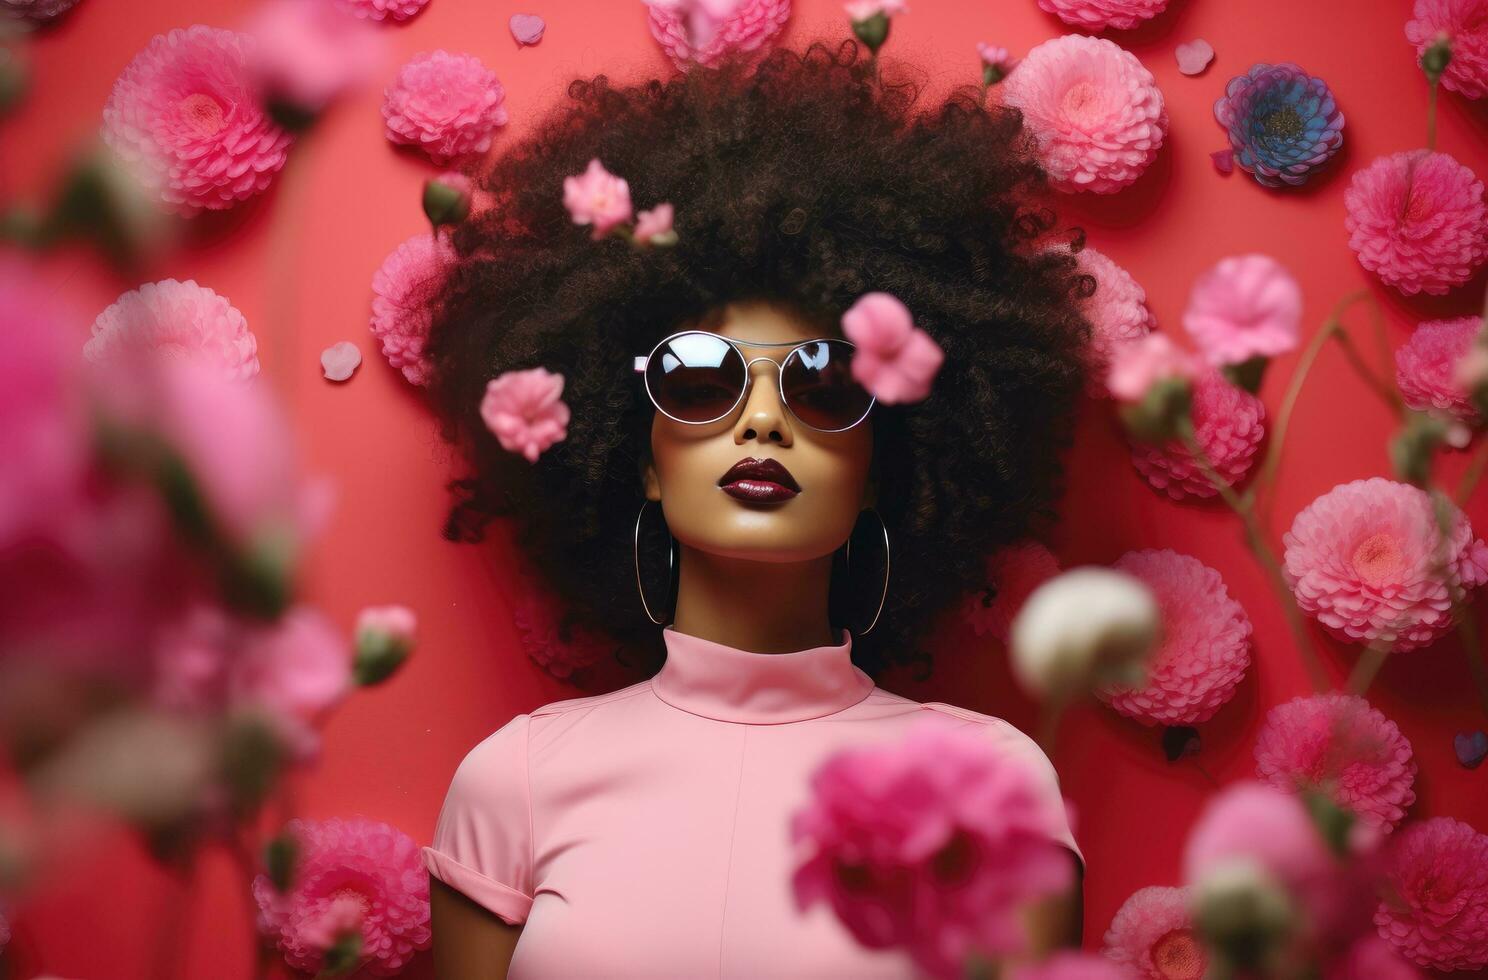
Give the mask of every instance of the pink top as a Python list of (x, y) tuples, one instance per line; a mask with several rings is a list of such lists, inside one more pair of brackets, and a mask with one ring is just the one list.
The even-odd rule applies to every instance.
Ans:
[[(608, 694), (556, 702), (517, 716), (470, 751), (455, 773), (425, 860), (431, 873), (511, 924), (526, 923), (507, 976), (521, 980), (595, 978), (910, 978), (918, 975), (906, 953), (862, 948), (824, 903), (797, 912), (789, 884), (796, 857), (788, 837), (789, 817), (807, 800), (809, 775), (834, 750), (897, 737), (927, 710), (976, 726), (1005, 751), (1030, 757), (1046, 775), (1048, 791), (1060, 799), (1055, 771), (1035, 742), (1001, 719), (940, 703), (920, 703), (883, 691), (850, 660), (851, 635), (842, 629), (842, 643), (779, 654), (757, 654), (666, 628), (663, 632), (668, 659), (653, 678)], [(1066, 818), (1049, 835), (1080, 855)]]

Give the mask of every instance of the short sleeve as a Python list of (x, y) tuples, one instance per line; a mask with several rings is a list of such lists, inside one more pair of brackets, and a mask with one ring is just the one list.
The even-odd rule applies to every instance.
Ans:
[(475, 901), (511, 925), (525, 922), (533, 900), (532, 831), (527, 752), (530, 716), (522, 713), (473, 748), (457, 768), (438, 818), (432, 845), (423, 849), (424, 861), (431, 875)]

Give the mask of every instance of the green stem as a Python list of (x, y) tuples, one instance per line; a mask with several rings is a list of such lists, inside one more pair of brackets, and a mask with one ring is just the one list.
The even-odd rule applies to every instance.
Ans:
[(1347, 693), (1363, 697), (1391, 652), (1390, 645), (1370, 642), (1350, 673), (1346, 688)]
[(1488, 665), (1484, 659), (1478, 631), (1478, 625), (1471, 609), (1467, 609), (1458, 625), (1458, 630), (1471, 674), (1478, 692), (1480, 704), (1486, 717), (1488, 715)]
[(1347, 333), (1340, 329), (1333, 334), (1334, 339), (1340, 344), (1354, 369), (1375, 394), (1379, 396), (1397, 417), (1403, 416), (1404, 404), (1393, 381), (1382, 380), (1368, 365)]
[(1433, 80), (1429, 87), (1429, 95), (1427, 125), (1427, 148), (1430, 152), (1435, 150), (1437, 128), (1436, 123), (1438, 95), (1438, 80)]
[(1480, 437), (1457, 488), (1454, 498), (1459, 507), (1464, 507), (1488, 466), (1488, 435)]

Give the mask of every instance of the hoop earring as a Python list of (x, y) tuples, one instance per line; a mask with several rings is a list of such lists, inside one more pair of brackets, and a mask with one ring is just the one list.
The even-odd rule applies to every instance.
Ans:
[[(884, 565), (881, 595), (876, 609), (871, 620), (866, 628), (855, 633), (859, 636), (864, 636), (871, 632), (878, 622), (886, 601), (889, 581), (891, 550), (886, 524), (876, 509), (871, 507), (865, 509), (860, 513), (871, 513), (879, 521), (882, 531), (884, 551)], [(850, 533), (847, 543), (847, 551), (845, 561), (850, 581), (852, 576), (852, 563), (851, 556), (852, 534)]]
[[(667, 618), (658, 618), (653, 614), (651, 606), (646, 597), (641, 577), (639, 543), (641, 522), (648, 504), (654, 502), (648, 499), (643, 502), (638, 514), (635, 529), (633, 548), (637, 587), (641, 602), (648, 618), (655, 624), (664, 626), (667, 622)], [(671, 594), (675, 579), (677, 560), (676, 542), (668, 530), (668, 595)]]

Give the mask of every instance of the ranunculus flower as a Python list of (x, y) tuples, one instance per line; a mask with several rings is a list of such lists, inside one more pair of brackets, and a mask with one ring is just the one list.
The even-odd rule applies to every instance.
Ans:
[(583, 174), (566, 177), (564, 181), (564, 204), (575, 224), (592, 226), (592, 238), (596, 240), (602, 238), (617, 226), (631, 220), (633, 212), (628, 183), (624, 178), (611, 174), (597, 158), (591, 160)]
[(1415, 0), (1412, 16), (1405, 24), (1405, 35), (1421, 57), (1444, 33), (1450, 47), (1451, 59), (1441, 77), (1441, 86), (1471, 99), (1480, 99), (1488, 90), (1488, 26), (1481, 0)]
[(1168, 0), (1037, 0), (1041, 9), (1057, 16), (1065, 23), (1078, 29), (1096, 33), (1108, 29), (1127, 30), (1135, 27), (1165, 10)]
[(648, 0), (648, 23), (653, 36), (678, 68), (685, 70), (694, 63), (712, 67), (725, 58), (763, 50), (775, 41), (789, 19), (792, 7), (791, 0)]
[(228, 380), (244, 380), (256, 376), (260, 367), (256, 354), (258, 344), (243, 315), (225, 298), (192, 280), (167, 279), (126, 292), (98, 316), (83, 351), (88, 360), (101, 361), (125, 351), (146, 352), (165, 357), (198, 357)]
[(915, 325), (908, 309), (895, 297), (885, 292), (870, 292), (858, 298), (841, 318), (842, 332), (856, 347), (851, 366), (853, 377), (881, 402), (891, 404), (921, 401), (929, 395), (933, 381), (944, 360), (944, 351), (929, 335)]
[[(1265, 434), (1265, 412), (1263, 404), (1255, 395), (1227, 381), (1218, 371), (1208, 370), (1203, 373), (1192, 387), (1190, 414), (1196, 441), (1213, 469), (1224, 482), (1231, 486), (1239, 485), (1250, 472)], [(1220, 492), (1181, 441), (1154, 443), (1133, 439), (1131, 449), (1134, 466), (1152, 486), (1175, 500), (1212, 497)]]
[(965, 618), (977, 635), (990, 634), (1003, 644), (1009, 642), (1012, 621), (1033, 590), (1059, 574), (1059, 565), (1054, 555), (1041, 542), (1031, 540), (1016, 543), (1000, 549), (989, 557), (986, 564), (987, 585), (969, 596), (964, 605)]
[(537, 368), (508, 371), (488, 382), (480, 407), (481, 418), (505, 450), (521, 454), (530, 462), (535, 462), (541, 453), (567, 436), (566, 427), (571, 415), (569, 407), (561, 399), (564, 383), (564, 375)]
[(1435, 971), (1478, 970), (1488, 965), (1488, 836), (1452, 817), (1435, 817), (1405, 826), (1392, 843), (1384, 886), (1384, 898), (1374, 918), (1380, 934), (1412, 962)]
[(444, 164), (457, 157), (487, 152), (497, 130), (508, 121), (504, 88), (494, 72), (473, 55), (439, 50), (417, 54), (400, 68), (392, 84), (385, 91), (382, 110), (387, 138), (393, 143), (413, 146), (425, 152), (435, 163)]
[(1217, 367), (1239, 364), (1256, 357), (1274, 357), (1292, 350), (1298, 342), (1302, 303), (1301, 289), (1295, 278), (1276, 259), (1258, 253), (1226, 258), (1196, 280), (1182, 322), (1207, 360)]
[(1203, 980), (1207, 966), (1207, 952), (1195, 932), (1190, 911), (1192, 897), (1190, 888), (1150, 886), (1135, 891), (1117, 911), (1104, 938), (1106, 956), (1130, 970), (1138, 980)]
[(448, 239), (426, 232), (411, 237), (388, 255), (372, 280), (373, 297), (370, 329), (381, 343), (382, 351), (392, 366), (399, 369), (410, 383), (422, 385), (427, 383), (432, 369), (423, 356), (432, 322), (432, 300), (445, 275), (456, 260), (456, 253)]
[(1474, 349), (1474, 341), (1483, 325), (1482, 316), (1469, 316), (1420, 323), (1407, 342), (1395, 351), (1397, 385), (1407, 405), (1417, 411), (1436, 412), (1470, 425), (1478, 424), (1480, 414), (1472, 402), (1470, 391), (1457, 381), (1458, 364)]
[(1066, 571), (1036, 588), (1024, 603), (1011, 624), (1012, 667), (1023, 688), (1040, 696), (1062, 699), (1084, 688), (1137, 675), (1153, 649), (1160, 632), (1159, 606), (1150, 589), (1137, 578), (1124, 572), (1090, 565)]
[(1274, 187), (1302, 184), (1338, 152), (1343, 143), (1344, 118), (1327, 83), (1291, 63), (1275, 64), (1257, 63), (1246, 74), (1233, 77), (1214, 107), (1215, 119), (1225, 128), (1236, 163), (1263, 185)]

